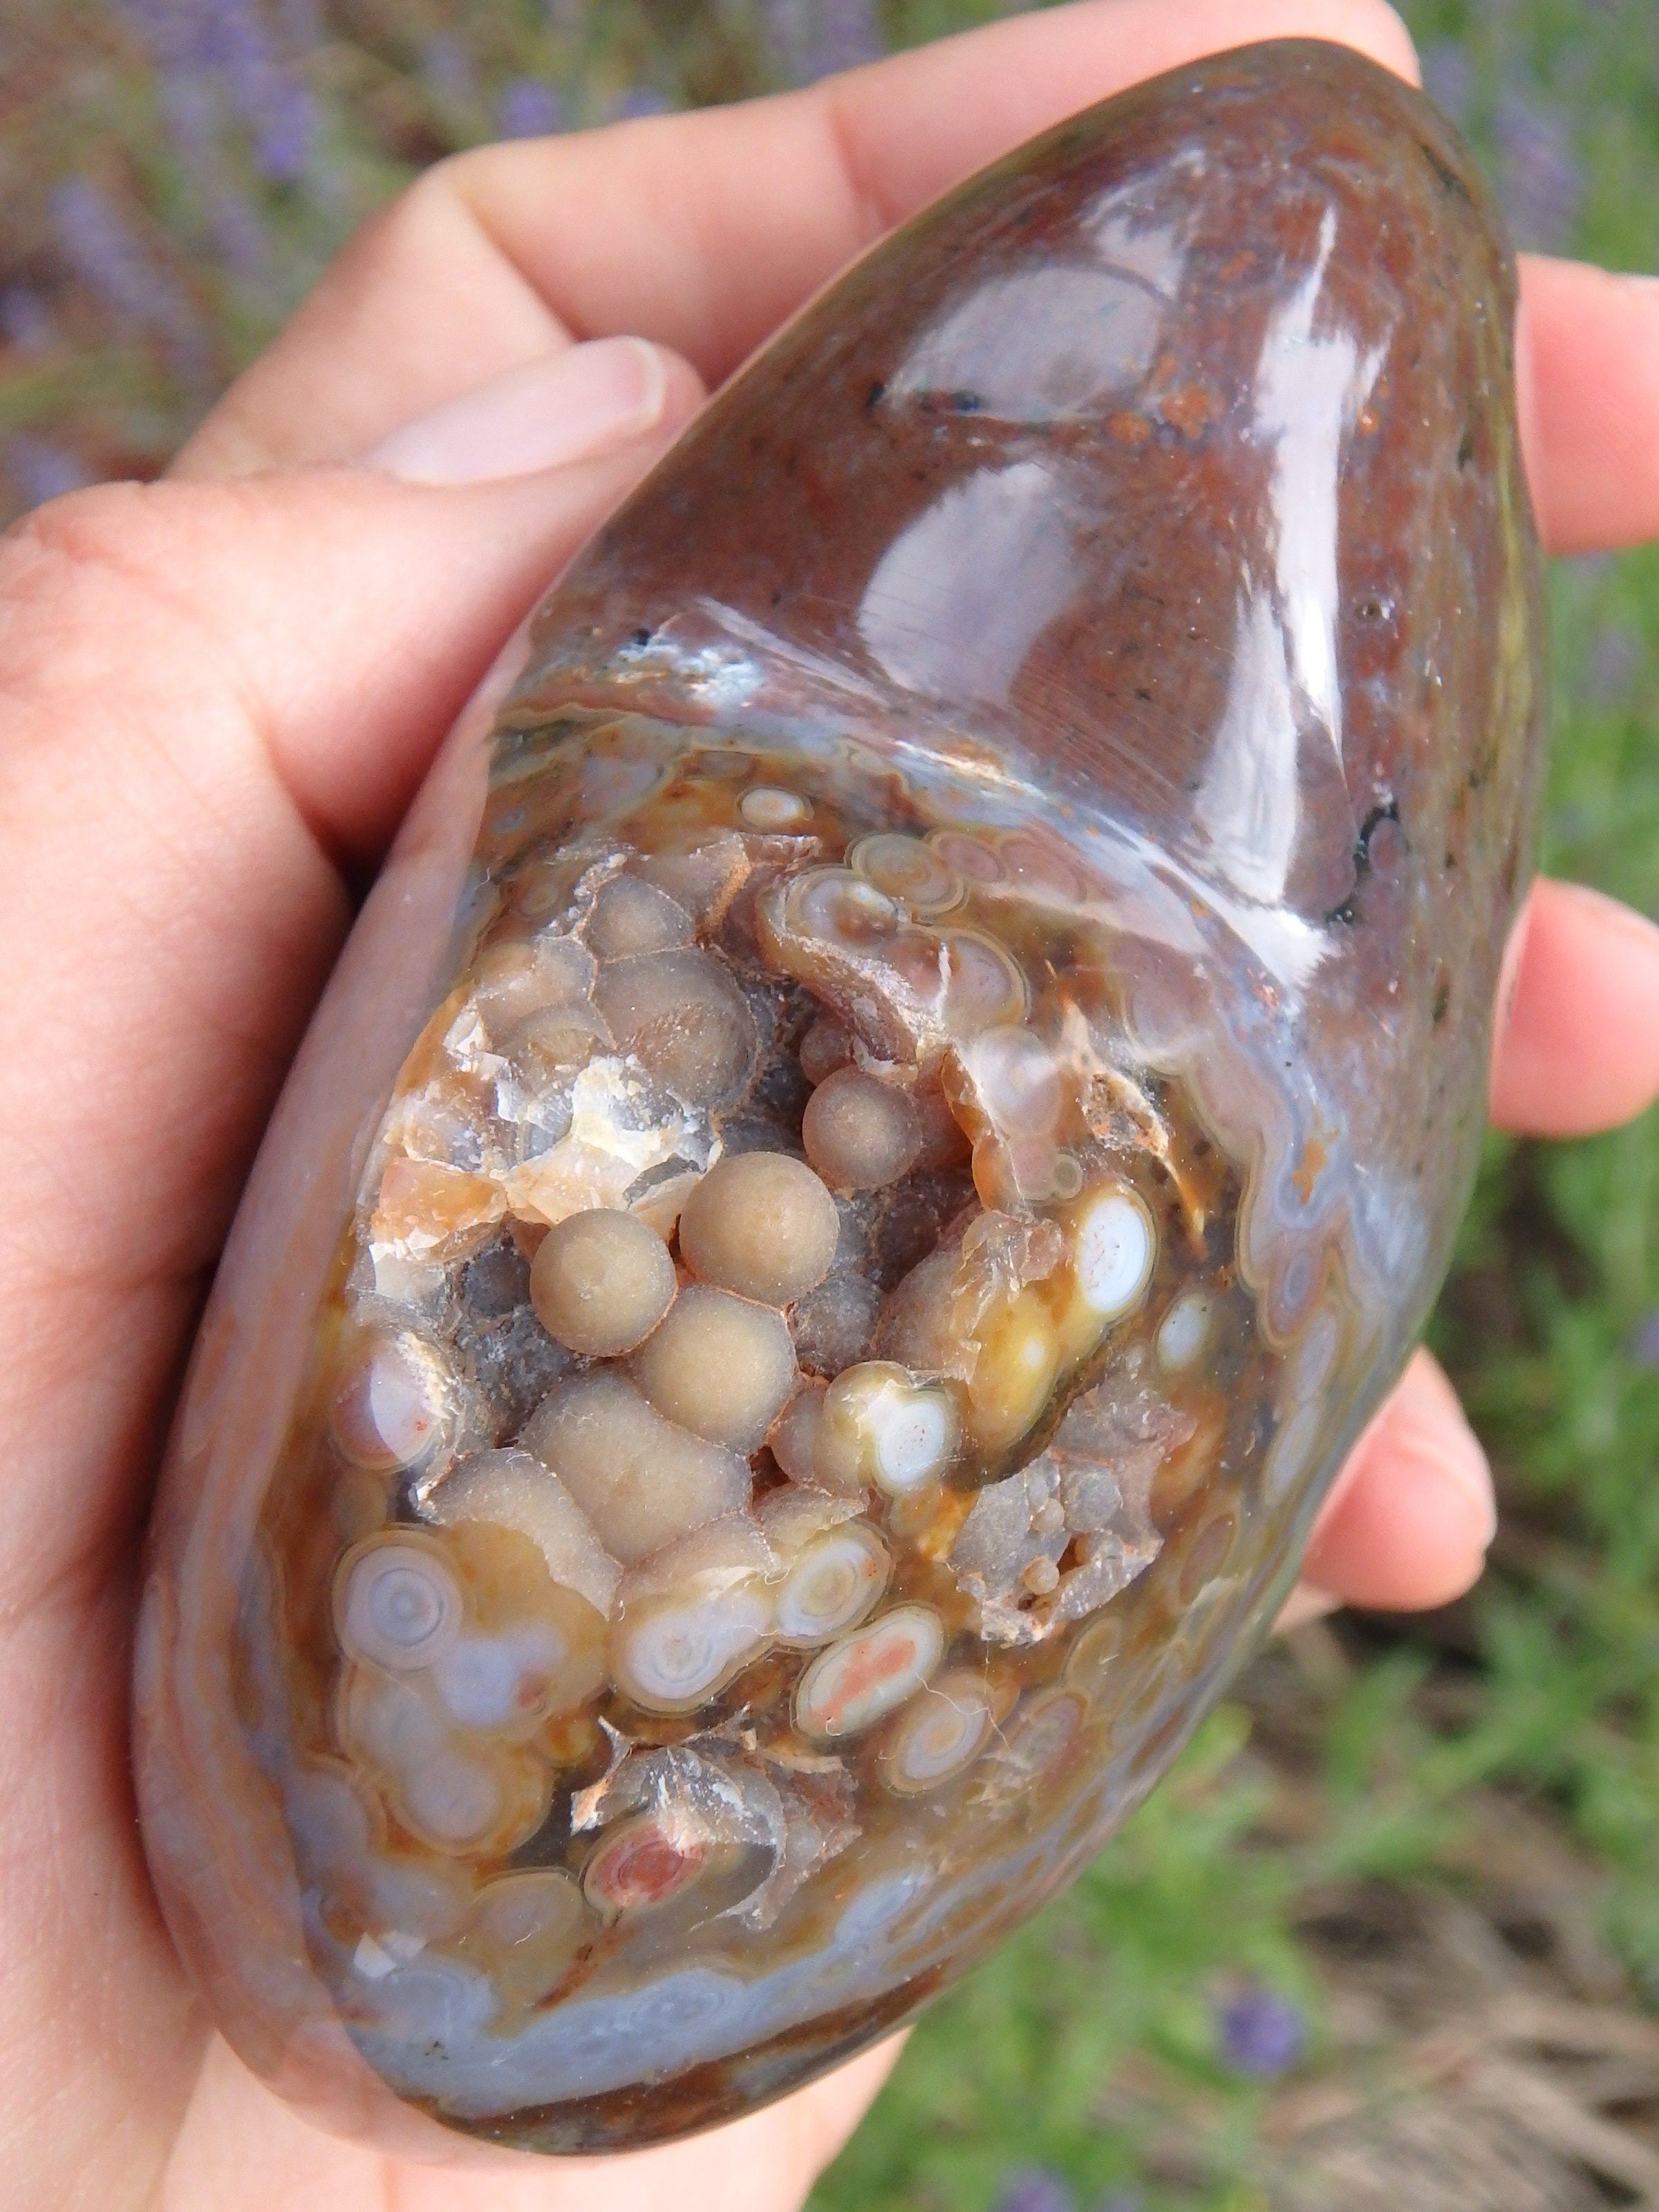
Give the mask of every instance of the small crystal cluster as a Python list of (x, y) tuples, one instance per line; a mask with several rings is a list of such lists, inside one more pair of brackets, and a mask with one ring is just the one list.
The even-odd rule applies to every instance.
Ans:
[[(347, 2011), (368, 2021), (410, 1959), (482, 1978), (495, 2036), (583, 1991), (647, 1984), (694, 1923), (817, 1942), (814, 1886), (850, 1849), (927, 1820), (947, 1869), (953, 1826), (997, 1825), (1048, 1774), (1073, 1772), (1120, 1625), (1066, 1674), (1078, 1630), (1204, 1534), (1203, 1579), (1218, 1574), (1237, 1516), (1212, 1512), (1206, 1484), (1240, 1413), (1217, 1379), (1260, 1375), (1249, 1305), (1232, 1281), (1225, 1174), (1110, 1043), (1074, 914), (1085, 889), (1060, 844), (1025, 832), (860, 825), (855, 793), (728, 748), (642, 739), (627, 723), (588, 731), (532, 808), (498, 791), (486, 920), (465, 970), (408, 1060), (374, 1146), (291, 1463), (302, 1474), (267, 1517), (296, 1594), (319, 1540), (306, 1504), (326, 1499), (336, 1550), (326, 1612), (289, 1615), (307, 1653), (309, 1756), (287, 1784), (319, 1953)], [(562, 787), (582, 831), (546, 810)]]

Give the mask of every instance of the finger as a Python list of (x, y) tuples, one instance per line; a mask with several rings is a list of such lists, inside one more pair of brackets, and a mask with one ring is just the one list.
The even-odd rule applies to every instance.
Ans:
[(1526, 255), (1522, 264), (1521, 377), (1523, 423), (1533, 500), (1545, 543), (1558, 554), (1632, 544), (1659, 533), (1659, 283), (1649, 276), (1613, 274), (1588, 264)]
[(592, 462), (629, 444), (665, 420), (683, 422), (701, 402), (703, 391), (695, 372), (682, 359), (635, 337), (618, 337), (550, 349), (395, 428), (365, 453), (365, 465), (411, 483), (488, 482), (584, 460)]
[(1343, 1603), (1388, 1610), (1419, 1610), (1449, 1602), (1476, 1581), (1496, 1528), (1495, 1507), (1488, 1464), (1447, 1378), (1429, 1353), (1419, 1348), (1384, 1406), (1355, 1449), (1318, 1518), (1304, 1565), (1303, 1583)]
[(1282, 1607), (1273, 1624), (1275, 1633), (1288, 1633), (1314, 1620), (1324, 1618), (1339, 1607), (1340, 1601), (1329, 1593), (1316, 1589), (1304, 1581), (1298, 1582)]
[[(1, 1213), (10, 1244), (0, 1305), (19, 1352), (0, 1377), (0, 1410), (21, 1391), (62, 1390), (60, 1423), (12, 1404), (9, 1428), (74, 1443), (74, 1465), (8, 1473), (11, 1574), (47, 1572), (106, 1491), (97, 1476), (122, 1439), (88, 1432), (112, 1399), (79, 1390), (85, 1372), (158, 1390), (173, 1356), (170, 1340), (117, 1319), (137, 1290), (167, 1282), (171, 1319), (213, 1252), (272, 1089), (350, 915), (349, 882), (376, 860), (443, 734), (497, 648), (552, 574), (660, 449), (688, 400), (686, 372), (665, 367), (654, 386), (667, 415), (609, 455), (532, 475), (437, 487), (362, 470), (320, 471), (236, 485), (109, 486), (44, 507), (0, 546), (0, 937), (18, 953), (0, 1035), (0, 1156), (33, 1177)], [(477, 416), (459, 425), (467, 469), (479, 463)], [(38, 1504), (44, 1551), (16, 1543)], [(431, 474), (437, 431), (413, 462)]]
[(234, 2203), (239, 2212), (375, 2212), (395, 2203), (400, 2212), (653, 2212), (660, 2205), (719, 2206), (721, 2212), (794, 2212), (863, 2116), (898, 2056), (903, 2038), (895, 2036), (810, 2087), (737, 2122), (684, 2142), (624, 2157), (553, 2161), (526, 2156), (517, 2166), (497, 2156), (481, 2165), (416, 2166), (325, 2136), (275, 2098), (216, 2038), (212, 2043), (166, 2177), (161, 2212), (214, 2212)]
[(410, 412), (575, 336), (639, 331), (688, 356), (710, 383), (723, 377), (793, 308), (874, 238), (988, 161), (1063, 116), (1140, 79), (1212, 51), (1273, 35), (1312, 35), (1344, 42), (1414, 78), (1413, 51), (1397, 15), (1374, 0), (1089, 0), (995, 24), (790, 94), (559, 137), (482, 149), (434, 167), (356, 240), (276, 346), (236, 384), (179, 459), (184, 474), (228, 473), (356, 451)]
[(7, 1809), (5, 1914), (25, 1936), (0, 1957), (0, 2010), (12, 2028), (0, 2116), (0, 2162), (27, 2203), (148, 2203), (201, 2033), (158, 1923), (138, 1850), (125, 1746), (132, 1548), (155, 1446), (198, 1297), (281, 1073), (352, 911), (346, 870), (372, 860), (444, 730), (538, 589), (678, 427), (669, 417), (605, 457), (532, 476), (440, 488), (360, 470), (316, 471), (235, 485), (111, 486), (44, 507), (0, 543), (0, 921), (10, 988), (0, 1003), (0, 1322), (9, 1352), (0, 1378), (7, 1506), (0, 1571), (0, 1776)]
[(1534, 884), (1511, 945), (1493, 1052), (1489, 1109), (1495, 1121), (1515, 1131), (1534, 1135), (1571, 1136), (1613, 1127), (1632, 1118), (1659, 1097), (1659, 928), (1626, 906), (1584, 886), (1543, 879)]

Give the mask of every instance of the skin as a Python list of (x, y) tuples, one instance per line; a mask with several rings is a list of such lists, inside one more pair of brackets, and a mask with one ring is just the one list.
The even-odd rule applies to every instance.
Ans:
[[(9, 1180), (0, 1279), (6, 1516), (0, 1526), (0, 2166), (28, 2204), (245, 2211), (628, 2212), (663, 2200), (736, 2212), (789, 2212), (851, 2129), (890, 2063), (892, 2045), (714, 2136), (623, 2160), (446, 2172), (340, 2145), (280, 2107), (211, 2034), (161, 1928), (136, 1832), (125, 1743), (130, 1632), (141, 1533), (184, 1353), (230, 1213), (276, 1088), (372, 869), (451, 719), (532, 599), (716, 382), (794, 305), (885, 227), (1060, 113), (1214, 46), (1292, 32), (1343, 39), (1410, 75), (1410, 42), (1390, 10), (1363, 0), (1097, 0), (985, 30), (772, 101), (473, 153), (434, 168), (359, 237), (292, 325), (220, 405), (160, 486), (100, 488), (40, 510), (0, 542), (0, 927), (10, 976), (0, 1012), (0, 1170)], [(1659, 532), (1659, 287), (1536, 259), (1523, 269), (1523, 411), (1535, 505), (1555, 550), (1626, 545)], [(1492, 1085), (1494, 1115), (1513, 1129), (1565, 1135), (1615, 1125), (1659, 1093), (1659, 932), (1595, 894), (1547, 883), (1534, 890), (1504, 981)], [(1493, 1523), (1486, 1464), (1443, 1376), (1419, 1353), (1326, 1506), (1298, 1603), (1412, 1607), (1449, 1600), (1475, 1578)], [(428, 410), (585, 339), (631, 331), (654, 344), (656, 427), (565, 466), (450, 489), (399, 481), (359, 457)]]

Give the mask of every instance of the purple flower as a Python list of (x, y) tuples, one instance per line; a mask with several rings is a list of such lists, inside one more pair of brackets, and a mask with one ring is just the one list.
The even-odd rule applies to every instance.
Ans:
[(221, 104), (213, 78), (204, 71), (177, 70), (162, 78), (158, 101), (171, 146), (193, 168), (205, 161), (216, 166), (221, 162), (220, 142), (222, 124)]
[(878, 58), (885, 46), (876, 0), (763, 0), (763, 22), (767, 42), (781, 71), (796, 82), (807, 82)]
[(264, 176), (275, 184), (297, 183), (309, 166), (316, 138), (317, 111), (307, 89), (291, 82), (273, 94), (271, 102), (257, 122), (255, 138), (258, 163)]
[(204, 214), (222, 263), (236, 276), (252, 284), (265, 276), (270, 264), (270, 243), (262, 211), (239, 185), (226, 158), (222, 133), (222, 106), (214, 80), (202, 75), (176, 72), (163, 80), (160, 104), (171, 143), (194, 189), (194, 198)]
[(503, 138), (524, 138), (555, 133), (564, 127), (564, 106), (556, 88), (539, 79), (523, 77), (509, 81), (498, 96), (495, 118), (497, 134)]
[(322, 24), (316, 0), (274, 0), (274, 10), (282, 40), (290, 57), (298, 59), (307, 58), (319, 50), (322, 43)]
[(662, 94), (650, 87), (641, 86), (625, 90), (614, 102), (611, 110), (612, 119), (622, 120), (647, 117), (668, 112), (671, 104)]
[(9, 345), (26, 352), (46, 352), (56, 343), (58, 334), (50, 309), (38, 293), (23, 283), (13, 283), (0, 289), (0, 334)]
[(1640, 641), (1628, 625), (1612, 622), (1598, 628), (1590, 638), (1585, 665), (1585, 690), (1592, 702), (1608, 706), (1628, 696), (1643, 658)]
[(1633, 1364), (1644, 1369), (1659, 1369), (1659, 1308), (1644, 1316), (1632, 1331), (1627, 1345), (1627, 1355)]
[(1545, 249), (1559, 247), (1569, 240), (1583, 202), (1585, 179), (1565, 119), (1559, 111), (1541, 106), (1513, 88), (1500, 100), (1496, 120), (1500, 196), (1519, 244)]
[(805, 39), (805, 13), (811, 0), (762, 0), (760, 21), (763, 45), (780, 71), (791, 79), (797, 76)]
[(295, 182), (307, 166), (315, 135), (315, 106), (296, 66), (299, 53), (310, 52), (318, 40), (315, 13), (289, 0), (287, 29), (302, 43), (284, 56), (257, 0), (121, 0), (126, 13), (167, 76), (220, 81), (252, 142), (256, 162), (268, 179), (281, 184)]
[(246, 0), (217, 0), (223, 27), (223, 70), (238, 115), (249, 132), (258, 167), (270, 182), (281, 185), (296, 183), (308, 166), (316, 137), (317, 113), (311, 93), (295, 70), (278, 58), (264, 22)]
[(164, 341), (183, 377), (195, 387), (204, 385), (210, 360), (205, 337), (192, 305), (174, 282), (155, 264), (128, 227), (120, 210), (92, 180), (81, 176), (66, 181), (52, 195), (51, 210), (59, 246), (72, 270), (122, 319)]
[(222, 261), (228, 270), (244, 283), (258, 289), (270, 272), (270, 241), (264, 208), (253, 198), (227, 183), (214, 197), (210, 211), (212, 233)]
[(127, 18), (136, 33), (149, 46), (156, 61), (164, 67), (188, 64), (191, 59), (199, 11), (191, 0), (118, 0), (118, 11)]
[(1070, 2188), (1063, 2178), (1048, 2168), (1035, 2166), (1016, 2170), (1006, 2177), (996, 2200), (995, 2212), (1074, 2212), (1074, 2200)]
[(1221, 2061), (1235, 2073), (1253, 2079), (1270, 2080), (1294, 2069), (1304, 2057), (1308, 2039), (1305, 2018), (1296, 2006), (1261, 1984), (1250, 1982), (1218, 2008), (1216, 2017), (1217, 2047)]
[(1114, 2189), (1098, 2201), (1094, 2212), (1146, 2212), (1146, 2201), (1141, 2191), (1133, 2188)]
[(477, 83), (471, 54), (463, 39), (450, 33), (441, 33), (429, 38), (422, 49), (422, 74), (428, 88), (440, 100), (457, 107), (471, 107), (477, 100)]
[(0, 459), (24, 506), (31, 507), (89, 484), (94, 479), (79, 458), (61, 446), (28, 434), (19, 433), (8, 439), (0, 452)]
[(850, 69), (878, 58), (886, 48), (875, 0), (817, 0), (811, 10), (812, 37), (809, 52), (809, 67), (813, 76), (826, 75)]
[(1474, 83), (1474, 64), (1466, 48), (1455, 39), (1443, 39), (1430, 42), (1421, 52), (1421, 65), (1425, 89), (1449, 117), (1461, 125), (1467, 121)]

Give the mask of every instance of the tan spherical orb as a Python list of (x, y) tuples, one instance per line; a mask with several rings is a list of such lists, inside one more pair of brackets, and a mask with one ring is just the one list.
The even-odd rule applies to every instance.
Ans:
[(742, 1091), (752, 1073), (758, 1044), (754, 1014), (728, 968), (718, 957), (702, 948), (690, 946), (618, 957), (601, 964), (594, 1001), (620, 1048), (637, 1058), (648, 1072), (684, 1103), (707, 1109), (727, 1104)]
[(797, 1373), (793, 1346), (787, 1325), (775, 1310), (715, 1289), (694, 1285), (683, 1291), (664, 1322), (634, 1356), (630, 1367), (638, 1385), (656, 1413), (712, 1443), (744, 1454), (756, 1449), (796, 1386)]
[(551, 1228), (538, 1249), (531, 1271), (531, 1298), (538, 1317), (550, 1336), (573, 1352), (587, 1356), (611, 1356), (633, 1350), (659, 1324), (676, 1296), (676, 1273), (665, 1243), (655, 1231), (628, 1212), (593, 1208), (571, 1216)]
[(802, 1073), (807, 1082), (816, 1086), (837, 1068), (849, 1064), (853, 1056), (853, 1042), (850, 1032), (836, 1017), (824, 1012), (816, 1018), (802, 1036), (798, 1055)]
[(684, 1205), (679, 1224), (681, 1256), (699, 1279), (776, 1308), (793, 1303), (821, 1282), (831, 1265), (839, 1236), (839, 1217), (833, 1200), (818, 1176), (805, 1164), (781, 1153), (757, 1152), (723, 1158), (702, 1179)]
[(596, 896), (586, 933), (590, 951), (600, 959), (608, 960), (661, 951), (689, 944), (693, 933), (690, 917), (678, 903), (662, 890), (634, 877), (621, 874), (603, 885)]
[(813, 1092), (803, 1118), (802, 1140), (809, 1160), (830, 1188), (845, 1192), (882, 1188), (910, 1169), (921, 1148), (922, 1130), (916, 1111), (906, 1092), (854, 1066), (846, 1066), (829, 1074)]

